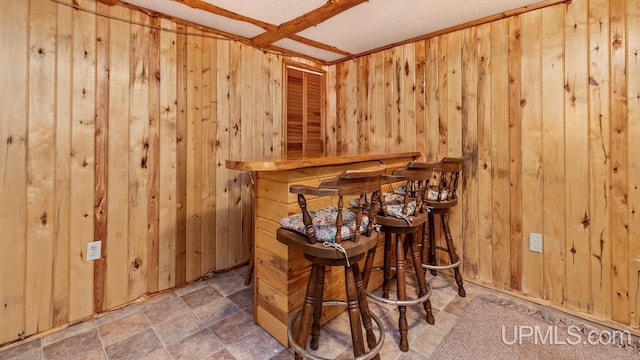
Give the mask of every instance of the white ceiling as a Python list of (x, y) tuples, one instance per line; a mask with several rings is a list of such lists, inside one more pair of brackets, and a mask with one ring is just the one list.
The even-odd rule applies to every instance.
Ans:
[[(348, 3), (358, 4), (313, 26), (299, 27), (297, 32), (275, 41), (266, 47), (282, 49), (327, 63), (334, 62), (458, 25), (536, 4), (551, 2), (538, 0), (370, 0), (360, 3), (356, 0), (170, 0), (121, 0), (124, 2), (208, 27), (221, 33), (233, 35), (248, 41), (266, 31), (264, 23), (272, 31), (276, 31), (278, 25), (291, 25), (290, 21), (305, 15), (327, 4)], [(222, 16), (223, 12), (212, 10), (210, 5), (239, 15), (240, 20)]]

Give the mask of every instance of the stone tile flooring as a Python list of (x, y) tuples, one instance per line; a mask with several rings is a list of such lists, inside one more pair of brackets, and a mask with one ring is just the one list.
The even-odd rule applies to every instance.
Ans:
[[(78, 360), (119, 359), (146, 360), (179, 359), (210, 360), (219, 359), (240, 360), (269, 359), (293, 359), (293, 353), (284, 347), (264, 330), (253, 323), (253, 286), (242, 285), (246, 266), (228, 272), (216, 274), (212, 278), (200, 281), (153, 298), (91, 319), (43, 337), (0, 351), (0, 360)], [(470, 283), (465, 283), (467, 298), (457, 297), (457, 287), (450, 276), (439, 275), (429, 279), (434, 290), (431, 298), (436, 324), (428, 326), (421, 306), (408, 307), (409, 337), (410, 351), (405, 353), (399, 351), (397, 333), (398, 311), (395, 306), (383, 305), (369, 301), (371, 310), (381, 318), (387, 331), (381, 355), (381, 359), (427, 359), (455, 324), (475, 295), (497, 293)], [(349, 323), (345, 312), (324, 326), (321, 331), (320, 348), (316, 353), (322, 357), (343, 359), (351, 357)], [(408, 285), (415, 283), (408, 276)]]

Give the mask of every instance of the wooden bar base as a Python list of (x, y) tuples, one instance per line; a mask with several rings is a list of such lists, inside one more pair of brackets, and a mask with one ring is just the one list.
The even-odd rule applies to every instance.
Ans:
[[(287, 159), (228, 160), (226, 164), (229, 169), (253, 171), (255, 180), (254, 243), (253, 251), (254, 271), (254, 317), (257, 323), (284, 345), (288, 347), (287, 332), (287, 323), (301, 307), (304, 300), (305, 288), (311, 266), (299, 250), (287, 246), (277, 241), (276, 234), (281, 218), (299, 212), (296, 195), (289, 193), (289, 186), (293, 184), (304, 184), (316, 186), (323, 180), (334, 177), (347, 169), (364, 169), (377, 167), (381, 163), (387, 165), (389, 171), (405, 165), (421, 155), (416, 152), (355, 155), (323, 158), (286, 160)], [(345, 300), (344, 270), (338, 267), (327, 268), (325, 276), (325, 299), (338, 300)], [(345, 310), (340, 307), (329, 307), (321, 320), (323, 324)], [(307, 204), (310, 209), (318, 208), (329, 204), (326, 199), (309, 197)], [(375, 273), (369, 281), (369, 288), (374, 289), (382, 284), (382, 276)], [(374, 261), (375, 265), (381, 265), (384, 251), (380, 250)], [(382, 236), (377, 245), (382, 249), (384, 240)]]

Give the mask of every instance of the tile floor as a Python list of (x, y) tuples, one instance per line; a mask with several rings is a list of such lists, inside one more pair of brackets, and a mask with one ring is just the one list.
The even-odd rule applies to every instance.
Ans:
[[(176, 290), (69, 327), (41, 338), (8, 348), (0, 352), (0, 360), (87, 360), (110, 359), (154, 360), (173, 359), (216, 360), (292, 359), (294, 354), (253, 322), (253, 286), (243, 286), (243, 278), (247, 267), (241, 267), (189, 285)], [(429, 278), (434, 291), (431, 298), (436, 324), (430, 325), (426, 324), (421, 306), (408, 307), (409, 337), (410, 351), (405, 353), (398, 350), (397, 319), (398, 312), (395, 306), (377, 304), (370, 300), (370, 309), (381, 318), (387, 330), (381, 355), (381, 359), (425, 359), (429, 357), (443, 338), (453, 327), (475, 295), (497, 293), (470, 283), (465, 284), (467, 298), (457, 297), (457, 287), (450, 276), (440, 275)], [(323, 357), (343, 359), (351, 357), (348, 316), (344, 313), (322, 327), (320, 348), (317, 353)], [(413, 282), (408, 278), (408, 286)]]

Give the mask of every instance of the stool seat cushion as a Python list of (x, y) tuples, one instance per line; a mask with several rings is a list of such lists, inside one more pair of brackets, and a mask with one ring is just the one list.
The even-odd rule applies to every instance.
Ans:
[[(335, 242), (337, 230), (336, 222), (339, 209), (335, 206), (329, 206), (315, 210), (309, 210), (309, 214), (312, 220), (316, 238), (320, 242)], [(342, 239), (346, 240), (354, 237), (356, 225), (356, 213), (348, 209), (342, 208), (343, 225), (341, 228)], [(305, 235), (305, 228), (301, 213), (288, 216), (280, 220), (280, 226), (286, 229), (295, 231)], [(364, 215), (362, 221), (359, 231), (362, 233), (366, 231), (366, 227), (368, 223), (368, 217)]]

